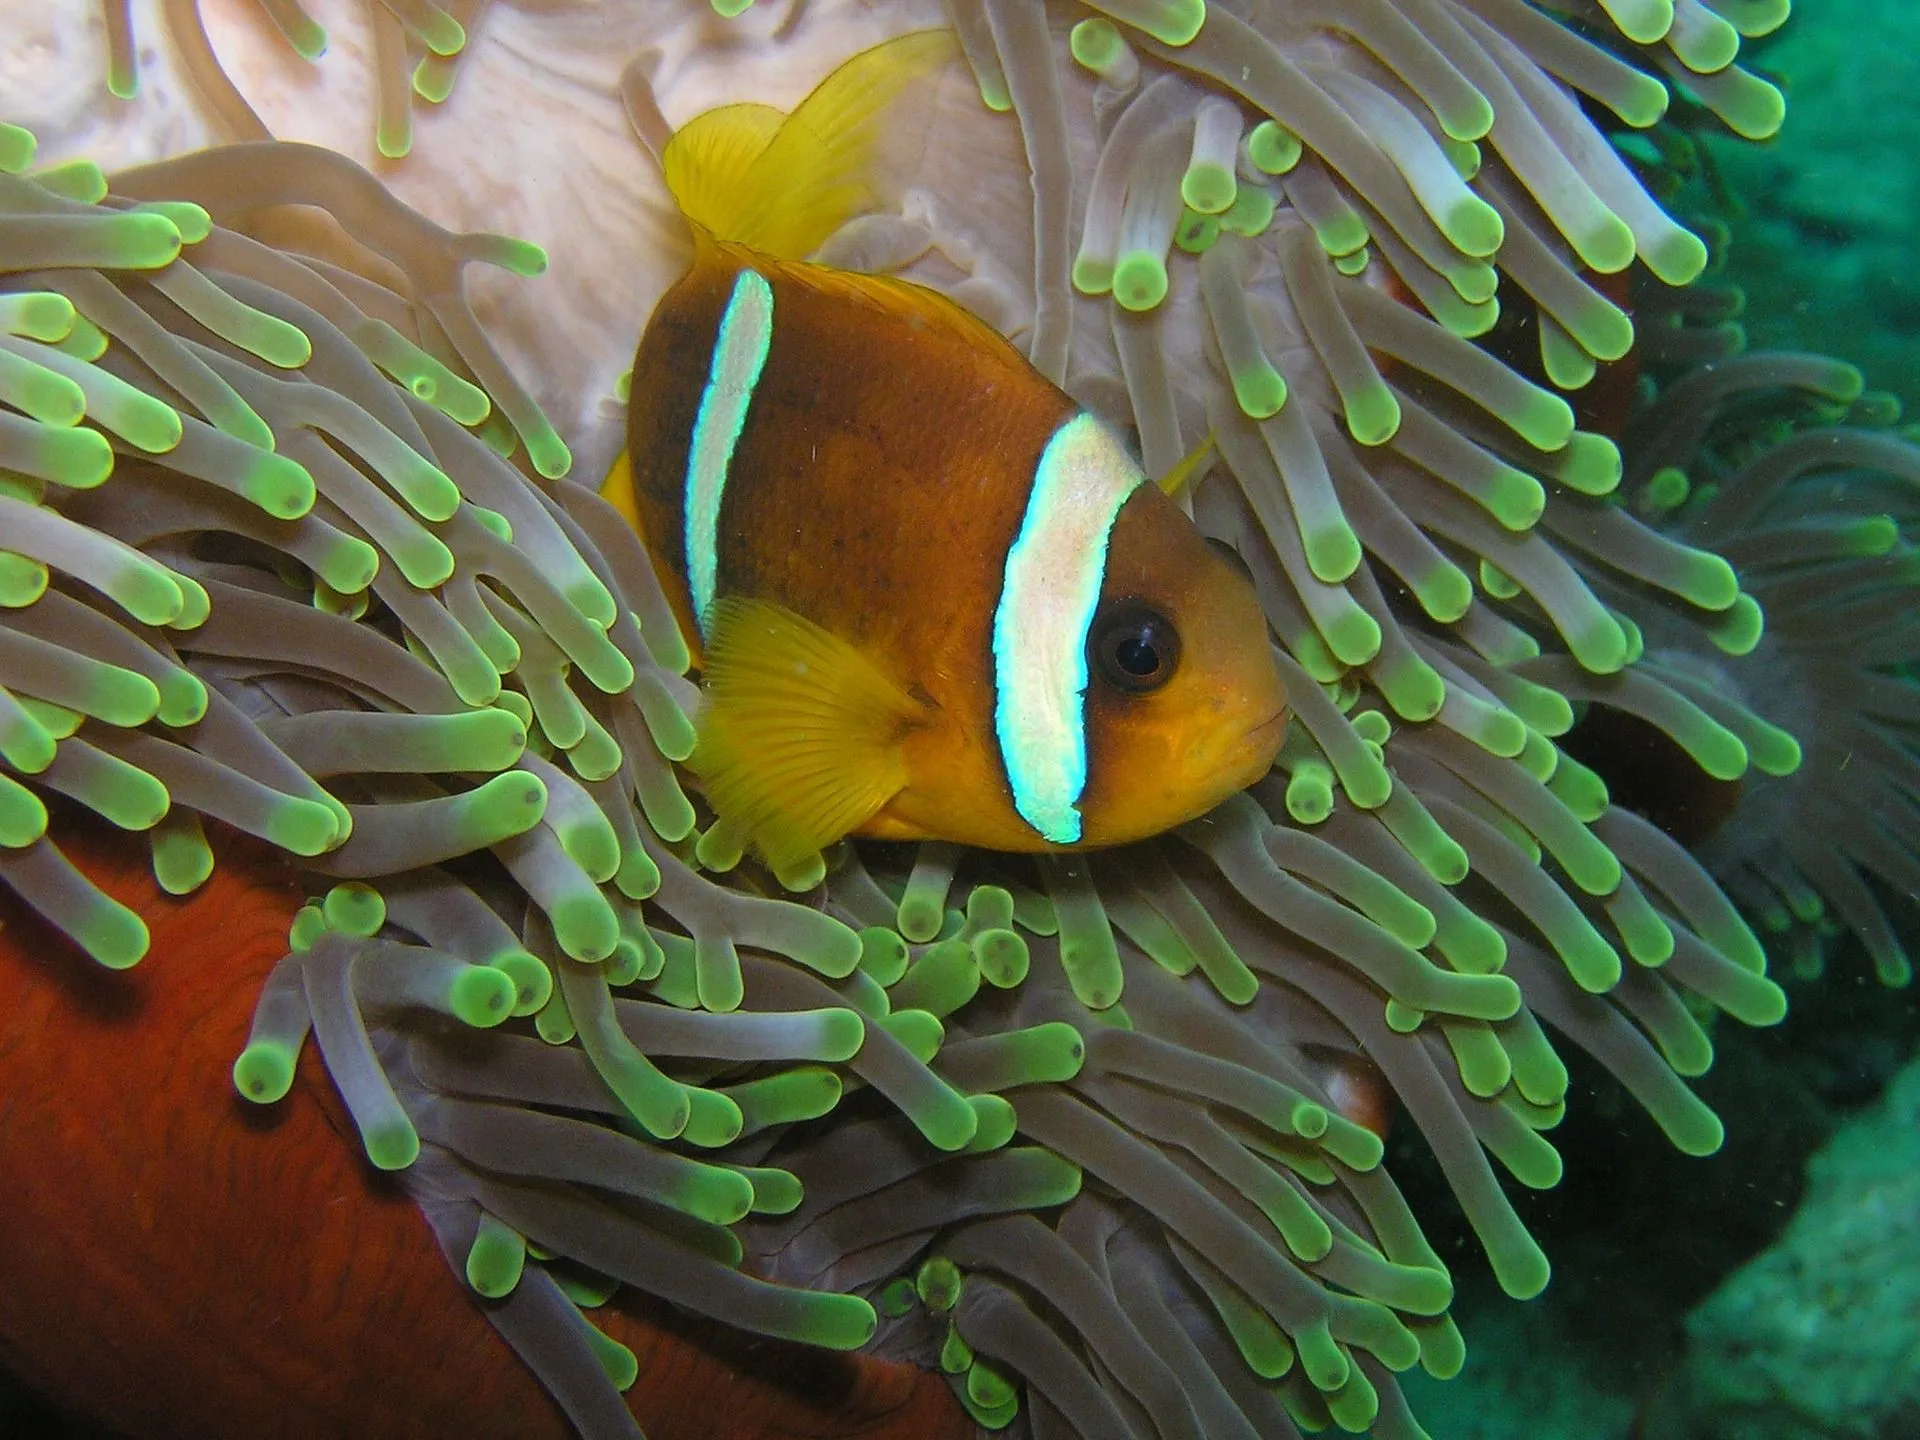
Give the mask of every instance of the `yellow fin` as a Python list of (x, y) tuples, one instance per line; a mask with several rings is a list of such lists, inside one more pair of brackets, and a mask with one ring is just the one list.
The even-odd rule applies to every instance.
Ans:
[(782, 606), (762, 601), (723, 597), (709, 608), (704, 673), (705, 700), (697, 723), (698, 739), (689, 767), (700, 777), (715, 814), (745, 828), (775, 870), (791, 866), (847, 834), (877, 813), (907, 782), (900, 741), (905, 733), (926, 720), (926, 710), (852, 644)]
[(788, 116), (769, 105), (742, 103), (707, 111), (693, 118), (671, 137), (660, 159), (667, 183), (683, 215), (719, 238), (754, 243), (734, 231), (754, 228), (758, 218), (748, 213), (766, 198), (748, 193), (756, 165)]
[(884, 203), (875, 188), (875, 170), (889, 130), (887, 110), (914, 84), (928, 78), (958, 52), (949, 30), (912, 32), (854, 56), (825, 78), (789, 116), (760, 104), (737, 104), (702, 113), (674, 134), (661, 158), (668, 185), (687, 218), (720, 240), (739, 243), (780, 258), (803, 260), (845, 222)]
[(1209, 466), (1215, 441), (1214, 431), (1209, 430), (1198, 445), (1156, 482), (1165, 494), (1176, 498), (1202, 475)]
[(601, 496), (615, 508), (637, 534), (641, 531), (637, 497), (629, 452), (623, 448), (614, 463), (601, 487)]

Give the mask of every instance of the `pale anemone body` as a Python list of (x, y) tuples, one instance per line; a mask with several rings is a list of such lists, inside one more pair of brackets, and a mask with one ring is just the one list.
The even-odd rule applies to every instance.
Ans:
[[(810, 905), (769, 898), (677, 786), (694, 698), (645, 557), (586, 488), (535, 483), (497, 457), (515, 430), (544, 475), (596, 480), (619, 440), (618, 383), (647, 310), (685, 259), (643, 142), (717, 102), (791, 103), (843, 55), (941, 17), (922, 5), (760, 7), (727, 24), (695, 5), (487, 15), (443, 114), (419, 114), (395, 190), (455, 234), (433, 233), (325, 155), (222, 170), (219, 156), (125, 177), (125, 197), (191, 195), (244, 231), (250, 195), (317, 196), (396, 271), (387, 286), (261, 253), (217, 231), (246, 303), (312, 331), (313, 369), (377, 426), (237, 353), (259, 320), (169, 343), (219, 366), (317, 476), (321, 508), (270, 528), (236, 502), (185, 527), (252, 545), (154, 543), (152, 619), (209, 679), (219, 723), (200, 732), (174, 670), (167, 740), (106, 717), (80, 741), (165, 772), (190, 808), (298, 838), (316, 897), (263, 993), (236, 1080), (259, 1100), (283, 1090), (309, 1026), (375, 1163), (400, 1170), (499, 1325), (587, 1432), (631, 1431), (615, 1386), (632, 1373), (525, 1242), (752, 1331), (854, 1347), (886, 1316), (889, 1345), (942, 1364), (977, 1417), (1047, 1435), (1285, 1435), (1327, 1424), (1417, 1436), (1390, 1372), (1459, 1366), (1447, 1273), (1380, 1165), (1380, 1142), (1327, 1105), (1326, 1068), (1364, 1057), (1408, 1107), (1511, 1293), (1537, 1293), (1548, 1271), (1493, 1171), (1550, 1186), (1567, 1077), (1540, 1022), (1595, 1053), (1686, 1151), (1712, 1150), (1719, 1124), (1680, 1082), (1712, 1059), (1691, 1000), (1764, 1024), (1781, 1012), (1757, 942), (1702, 870), (1556, 749), (1576, 699), (1631, 681), (1646, 628), (1714, 629), (1742, 609), (1732, 570), (1608, 506), (1620, 458), (1555, 396), (1468, 342), (1490, 326), (1496, 210), (1508, 277), (1545, 310), (1544, 369), (1573, 387), (1632, 338), (1575, 251), (1616, 270), (1638, 250), (1665, 281), (1691, 280), (1705, 253), (1656, 208), (1529, 50), (1639, 124), (1656, 117), (1647, 77), (1515, 3), (1403, 0), (1344, 20), (1392, 60), (1271, 6), (1257, 31), (1220, 6), (1191, 47), (1135, 33), (1101, 80), (1068, 58), (1068, 12), (994, 0), (956, 8), (974, 71), (926, 97), (932, 142), (886, 214), (835, 236), (830, 256), (939, 283), (1028, 343), (1038, 366), (1138, 433), (1149, 468), (1163, 469), (1212, 428), (1224, 459), (1192, 497), (1199, 523), (1242, 551), (1280, 643), (1298, 722), (1275, 775), (1172, 838), (1104, 856), (1014, 864), (941, 846), (842, 853)], [(272, 131), (366, 157), (380, 45), (324, 11), (337, 53), (307, 72), (250, 11), (207, 10), (222, 62)], [(1198, 133), (1228, 122), (1187, 71), (1253, 90), (1326, 152), (1266, 166), (1226, 145), (1249, 231), (1172, 247)], [(38, 92), (47, 153), (133, 162), (216, 135), (158, 53), (137, 106), (105, 133), (59, 83)], [(1770, 89), (1729, 66), (1732, 26), (1684, 0), (1685, 25), (1639, 52), (1750, 130), (1766, 128)], [(183, 494), (166, 450), (63, 505), (101, 532), (139, 531)], [(387, 319), (451, 372), (484, 379), (495, 415), (444, 374), (406, 394), (364, 363), (423, 368), (368, 319)], [(33, 835), (0, 876), (44, 909), (76, 891)], [(62, 577), (28, 619), (105, 651)], [(94, 86), (105, 62), (71, 13), (56, 28), (71, 87)], [(129, 274), (75, 292), (106, 326), (120, 285), (172, 315)], [(487, 848), (512, 883), (421, 867)], [(154, 844), (157, 870), (199, 851), (179, 814)], [(110, 806), (115, 792), (78, 757), (53, 777)], [(1700, 748), (1744, 770), (1747, 746), (1720, 725)], [(1490, 139), (1456, 59), (1497, 92)], [(1619, 0), (1588, 18), (1645, 25), (1662, 7)], [(131, 960), (129, 937), (79, 925), (103, 959)], [(458, 275), (475, 258), (523, 272), (472, 278), (470, 326)], [(333, 307), (326, 322), (289, 303), (275, 275)], [(192, 791), (194, 745), (232, 768)], [(1146, 144), (1115, 143), (1130, 97)], [(1783, 6), (1728, 6), (1757, 31)], [(1114, 4), (1153, 24), (1187, 7)], [(456, 754), (452, 719), (491, 738)], [(1469, 16), (1515, 20), (1516, 45)], [(436, 1010), (489, 1034), (418, 1023)], [(359, 461), (330, 461), (316, 425)]]
[[(247, 0), (216, 0), (199, 11), (220, 69), (272, 137), (324, 146), (375, 168), (397, 197), (451, 230), (511, 233), (540, 245), (550, 258), (550, 278), (476, 286), (475, 307), (497, 347), (581, 457), (578, 474), (604, 474), (621, 428), (614, 387), (631, 363), (635, 337), (657, 298), (685, 270), (688, 238), (657, 170), (637, 144), (621, 98), (621, 75), (642, 51), (651, 85), (670, 123), (739, 98), (789, 107), (840, 60), (893, 34), (942, 23), (938, 3), (809, 5), (791, 27), (769, 8), (728, 23), (707, 8), (670, 1), (492, 10), (459, 60), (457, 84), (443, 106), (416, 105), (409, 155), (401, 162), (384, 161), (376, 143), (375, 43), (365, 7), (347, 1), (309, 7), (329, 39), (320, 64), (306, 63)], [(0, 65), (9, 118), (36, 131), (43, 163), (85, 157), (112, 171), (262, 134), (207, 97), (157, 2), (131, 6), (140, 63), (139, 92), (127, 101), (108, 92), (108, 33), (97, 4), (13, 5), (0, 18), (13, 37)]]

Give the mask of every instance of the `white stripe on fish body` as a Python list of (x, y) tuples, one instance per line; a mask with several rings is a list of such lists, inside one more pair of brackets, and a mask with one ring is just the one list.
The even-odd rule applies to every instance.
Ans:
[(1078, 842), (1084, 829), (1078, 805), (1087, 781), (1085, 702), (1088, 634), (1099, 601), (1112, 531), (1122, 504), (1147, 479), (1114, 432), (1084, 411), (1063, 423), (1050, 439), (1038, 463), (1020, 531), (1009, 550), (993, 627), (995, 730), (1017, 811), (1045, 840), (1058, 845)]
[(766, 278), (748, 268), (738, 274), (718, 329), (707, 385), (701, 396), (689, 446), (685, 491), (686, 562), (692, 610), (704, 636), (717, 585), (719, 518), (729, 471), (771, 345), (774, 295)]

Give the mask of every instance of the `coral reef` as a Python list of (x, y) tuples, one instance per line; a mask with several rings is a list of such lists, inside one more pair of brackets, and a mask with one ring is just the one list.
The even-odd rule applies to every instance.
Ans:
[(1751, 1440), (1809, 1440), (1829, 1436), (1890, 1437), (1908, 1434), (1920, 1420), (1920, 1396), (1914, 1393), (1915, 1308), (1910, 1280), (1920, 1262), (1912, 1253), (1913, 1230), (1895, 1219), (1912, 1212), (1920, 1173), (1913, 1146), (1920, 1131), (1920, 1067), (1909, 1063), (1875, 1106), (1849, 1122), (1809, 1162), (1805, 1198), (1778, 1243), (1733, 1275), (1689, 1317), (1687, 1362), (1666, 1388), (1646, 1427), (1650, 1440), (1681, 1436)]

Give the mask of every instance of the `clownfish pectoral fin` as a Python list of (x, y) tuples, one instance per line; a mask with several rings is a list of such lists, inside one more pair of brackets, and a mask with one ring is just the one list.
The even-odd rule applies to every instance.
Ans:
[(888, 111), (913, 85), (926, 80), (958, 54), (956, 38), (946, 29), (907, 34), (855, 55), (830, 74), (788, 115), (758, 104), (734, 104), (703, 113), (675, 132), (661, 156), (667, 184), (686, 218), (715, 238), (788, 260), (803, 260), (847, 221), (880, 207), (879, 173), (883, 151), (901, 142)]
[(722, 597), (708, 611), (703, 686), (706, 697), (698, 720), (696, 748), (689, 762), (717, 815), (741, 826), (778, 872), (843, 837), (877, 813), (908, 782), (901, 738), (928, 718), (926, 708), (880, 671), (857, 647), (788, 609), (766, 601)]
[(1214, 432), (1210, 429), (1197, 446), (1179, 461), (1157, 482), (1161, 491), (1171, 497), (1178, 498), (1182, 492), (1201, 477), (1209, 466), (1215, 441)]

